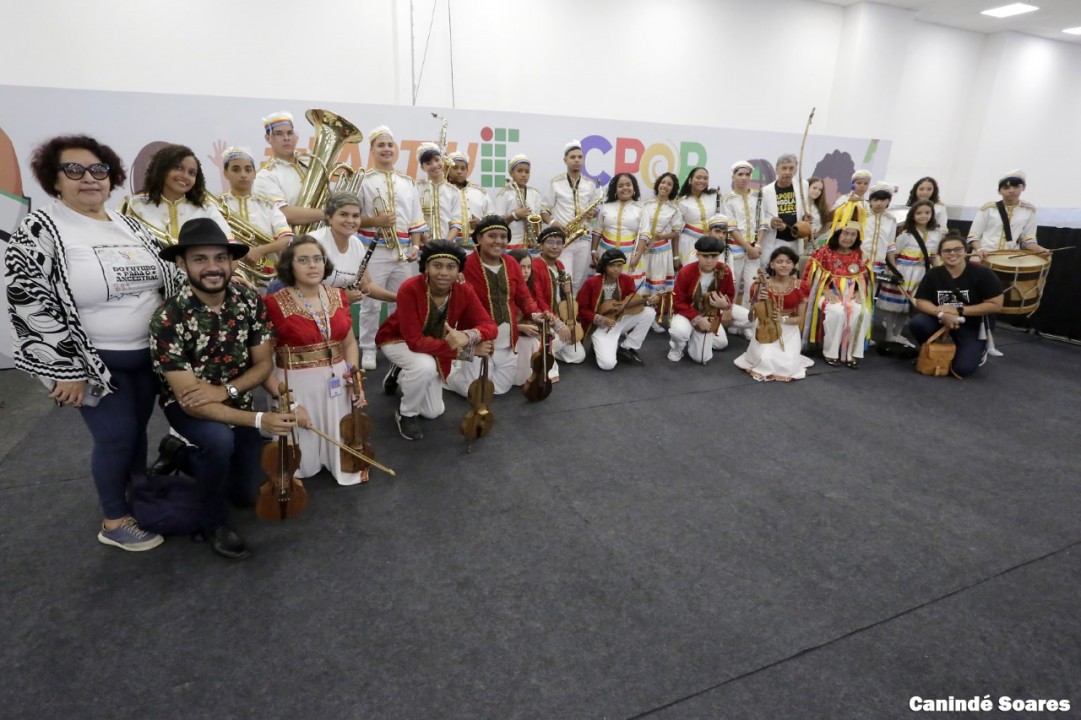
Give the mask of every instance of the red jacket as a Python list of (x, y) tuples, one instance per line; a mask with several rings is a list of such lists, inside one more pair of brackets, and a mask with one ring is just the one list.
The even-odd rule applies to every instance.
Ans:
[[(534, 257), (532, 261), (532, 274), (533, 294), (539, 306), (545, 311), (553, 311), (556, 303), (554, 289), (547, 263), (541, 257)], [(556, 264), (559, 270), (565, 270), (563, 263), (557, 259)]]
[[(694, 295), (700, 281), (701, 276), (697, 261), (683, 266), (676, 276), (674, 290), (673, 305), (674, 311), (690, 320), (694, 320), (699, 314), (693, 305)], [(715, 272), (720, 271), (724, 273), (718, 290), (731, 303), (735, 295), (735, 288), (732, 270), (726, 265), (719, 262)]]
[[(579, 291), (577, 298), (579, 312), (578, 319), (584, 329), (592, 325), (596, 314), (604, 297), (601, 290), (604, 280), (603, 275), (598, 273), (586, 279)], [(634, 281), (628, 274), (620, 274), (619, 279), (620, 298), (625, 299), (636, 293), (636, 286)]]
[[(519, 263), (512, 258), (503, 255), (501, 259), (504, 265), (509, 288), (508, 299), (511, 322), (511, 347), (515, 348), (518, 338), (517, 317), (519, 312), (527, 318), (533, 314), (542, 311), (525, 282)], [(478, 252), (474, 252), (467, 256), (463, 269), (463, 273), (467, 284), (471, 285), (482, 305), (487, 311), (491, 319), (496, 315), (492, 311), (485, 268), (480, 261)]]
[[(428, 317), (429, 308), (426, 277), (418, 274), (404, 281), (398, 290), (396, 311), (388, 317), (378, 330), (375, 340), (378, 346), (404, 341), (409, 349), (418, 353), (430, 354), (436, 357), (441, 376), (444, 380), (450, 371), (452, 361), (459, 355), (446, 341), (423, 335), (423, 329)], [(460, 330), (477, 329), (483, 340), (493, 340), (497, 334), (497, 328), (469, 284), (455, 282), (451, 288), (446, 321), (452, 327)]]

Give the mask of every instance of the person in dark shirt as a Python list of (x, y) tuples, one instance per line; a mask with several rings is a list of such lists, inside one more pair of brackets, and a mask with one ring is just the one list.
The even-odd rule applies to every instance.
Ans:
[(939, 244), (939, 255), (943, 262), (942, 266), (930, 268), (915, 291), (915, 303), (918, 314), (911, 321), (911, 330), (920, 344), (924, 343), (942, 326), (947, 327), (956, 346), (956, 353), (950, 370), (956, 377), (964, 377), (974, 372), (985, 360), (987, 348), (987, 319), (1002, 309), (1003, 293), (1000, 282), (994, 272), (977, 264), (968, 263), (965, 253), (965, 240), (952, 230)]

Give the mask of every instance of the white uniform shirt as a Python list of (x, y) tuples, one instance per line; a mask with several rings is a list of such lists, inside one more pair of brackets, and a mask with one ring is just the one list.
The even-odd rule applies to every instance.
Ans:
[(220, 195), (221, 199), (231, 211), (244, 220), (251, 224), (271, 240), (277, 240), (287, 234), (292, 234), (292, 230), (278, 204), (271, 201), (264, 197), (253, 195), (245, 197), (233, 195), (230, 191)]
[(893, 215), (885, 210), (880, 213), (872, 212), (866, 215), (861, 236), (861, 249), (868, 266), (877, 265), (881, 267), (885, 264), (887, 248), (895, 240), (897, 228), (897, 222)]
[[(512, 214), (521, 207), (519, 199), (521, 192), (509, 183), (496, 193), (492, 206), (492, 212), (504, 217)], [(511, 236), (507, 249), (514, 249), (524, 247), (524, 243), (526, 220), (513, 220), (509, 225)], [(528, 186), (525, 192), (526, 206), (530, 208), (533, 213), (540, 214), (542, 205), (541, 197), (538, 190)]]
[(175, 240), (178, 236), (180, 228), (189, 220), (199, 218), (211, 218), (218, 224), (229, 238), (233, 238), (232, 231), (219, 211), (213, 207), (196, 205), (183, 197), (174, 203), (163, 198), (159, 204), (151, 203), (147, 195), (142, 193), (130, 196), (125, 200), (122, 207), (126, 207), (125, 213), (151, 226), (157, 230), (166, 232)]
[(601, 189), (592, 179), (581, 175), (576, 184), (572, 184), (566, 173), (553, 177), (542, 202), (542, 209), (550, 213), (552, 222), (566, 224), (578, 214), (602, 193)]
[[(746, 243), (752, 243), (756, 241), (757, 236), (755, 216), (758, 205), (759, 190), (750, 189), (745, 196), (732, 191), (726, 194), (723, 200), (723, 211), (733, 222)], [(745, 249), (733, 241), (728, 245), (733, 256), (745, 254)], [(764, 198), (762, 216), (765, 217)]]
[(417, 190), (419, 195), (421, 208), (428, 226), (428, 231), (433, 239), (446, 239), (449, 234), (450, 222), (452, 218), (451, 209), (456, 192), (456, 188), (444, 179), (436, 187), (431, 180), (425, 178), (417, 181)]
[[(465, 233), (464, 227), (468, 223), (469, 232), (465, 234), (470, 236), (473, 225), (473, 218), (480, 220), (490, 213), (491, 200), (481, 187), (473, 183), (467, 183), (465, 187), (461, 188), (451, 185), (454, 195), (450, 211), (450, 227)], [(472, 247), (472, 237), (463, 237), (460, 242)]]
[(1002, 221), (996, 202), (990, 202), (982, 206), (971, 225), (968, 237), (972, 240), (979, 241), (981, 250), (990, 251), (1006, 249), (1016, 249), (1036, 240), (1037, 224), (1036, 207), (1022, 199), (1016, 207), (1005, 207), (1012, 235), (1012, 243), (1007, 243)]
[[(637, 202), (631, 201), (624, 202), (617, 201), (602, 203), (598, 218), (601, 235), (599, 247), (601, 253), (609, 249), (618, 249), (629, 257), (633, 252), (636, 245), (642, 216), (641, 206)], [(630, 272), (629, 266), (625, 265), (624, 272)]]
[[(656, 234), (665, 234), (682, 231), (684, 224), (683, 216), (678, 206), (672, 201), (659, 201), (656, 197), (642, 203), (638, 233), (639, 238), (647, 239)], [(663, 240), (654, 243), (650, 252), (659, 252), (671, 249), (671, 241)]]
[[(410, 234), (422, 232), (427, 228), (420, 206), (419, 197), (415, 182), (407, 176), (399, 172), (371, 169), (365, 175), (359, 192), (362, 205), (362, 213), (369, 217), (378, 215), (384, 207), (396, 216), (395, 228), (399, 242), (410, 243)], [(382, 239), (377, 239), (377, 228), (362, 228), (359, 234), (363, 242), (367, 244), (374, 239), (380, 244), (385, 244)], [(382, 203), (378, 212), (376, 206), (376, 198), (382, 198)]]
[(307, 172), (306, 168), (297, 163), (290, 163), (274, 157), (264, 162), (257, 173), (253, 186), (253, 194), (260, 195), (273, 201), (282, 200), (286, 206), (296, 206), (303, 180)]

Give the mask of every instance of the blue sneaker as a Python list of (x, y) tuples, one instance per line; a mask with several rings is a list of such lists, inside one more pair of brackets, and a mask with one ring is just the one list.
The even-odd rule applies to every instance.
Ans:
[(152, 549), (163, 543), (164, 539), (161, 535), (143, 530), (132, 516), (127, 516), (119, 526), (111, 530), (107, 530), (103, 525), (97, 537), (102, 544), (115, 546), (127, 551), (144, 551)]

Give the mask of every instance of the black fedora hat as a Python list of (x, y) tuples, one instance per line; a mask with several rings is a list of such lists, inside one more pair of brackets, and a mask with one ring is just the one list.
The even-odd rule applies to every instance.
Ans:
[(248, 253), (248, 246), (240, 243), (230, 242), (225, 233), (215, 221), (209, 218), (194, 218), (184, 223), (181, 227), (176, 244), (168, 246), (159, 252), (159, 257), (164, 260), (172, 261), (187, 248), (198, 246), (221, 246), (226, 248), (234, 260), (242, 257)]

